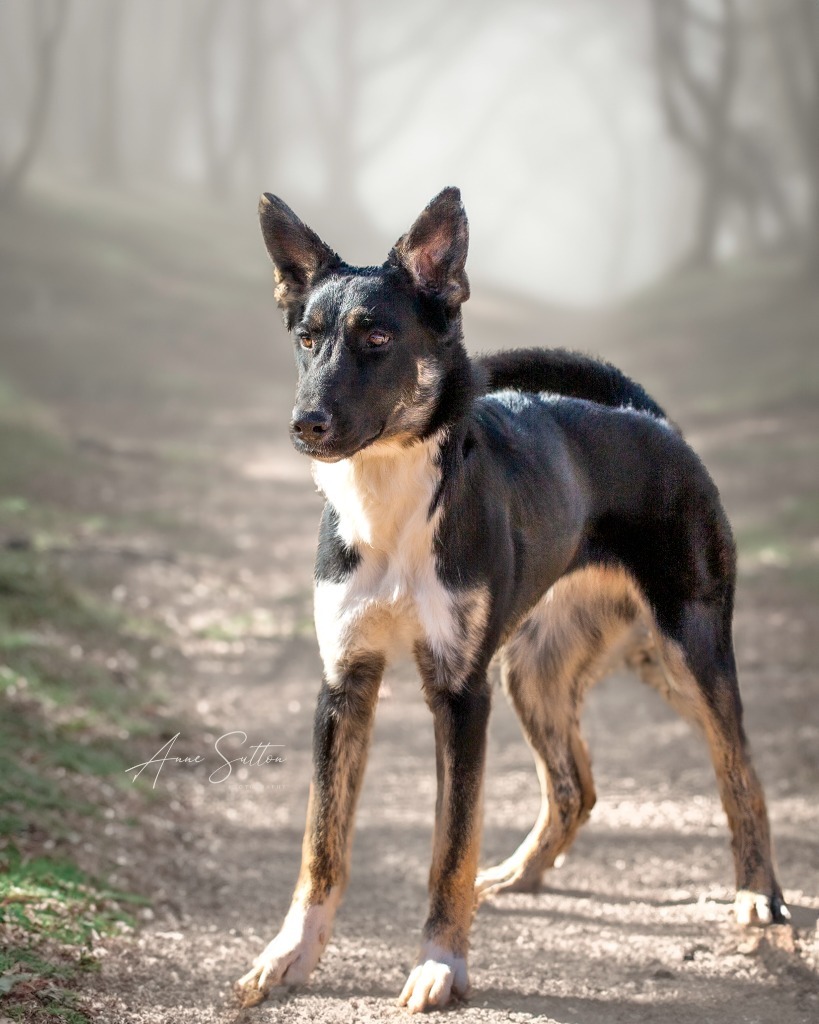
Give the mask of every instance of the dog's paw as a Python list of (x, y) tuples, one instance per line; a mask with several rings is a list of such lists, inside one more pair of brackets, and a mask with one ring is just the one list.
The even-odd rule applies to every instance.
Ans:
[(399, 1004), (407, 1007), (411, 1013), (422, 1012), (428, 1009), (444, 1007), (452, 997), (466, 998), (470, 989), (466, 960), (433, 943), (427, 943), (422, 948), (418, 964), (410, 974), (399, 999)]
[(531, 870), (519, 864), (512, 864), (505, 862), (494, 867), (479, 871), (475, 885), (475, 895), (478, 902), (492, 896), (507, 892), (536, 892), (541, 886), (542, 875), (540, 871)]
[(251, 970), (236, 982), (236, 991), (242, 1006), (252, 1006), (261, 1002), (272, 988), (278, 985), (296, 985), (306, 982), (319, 960), (330, 937), (332, 924), (332, 915), (326, 906), (321, 905), (308, 908), (292, 907), (281, 930), (255, 961)]
[(765, 925), (787, 923), (790, 919), (791, 915), (781, 895), (759, 893), (748, 890), (739, 890), (736, 895), (734, 906), (735, 915), (737, 923), (744, 926), (753, 925)]

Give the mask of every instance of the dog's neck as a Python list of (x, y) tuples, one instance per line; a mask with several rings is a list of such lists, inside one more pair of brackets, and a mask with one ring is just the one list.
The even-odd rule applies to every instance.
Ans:
[(440, 449), (447, 431), (441, 430), (426, 439), (409, 444), (389, 440), (378, 442), (349, 458), (335, 463), (313, 462), (313, 474), (317, 485), (338, 514), (340, 536), (350, 548), (369, 548), (389, 557), (408, 547), (425, 547), (428, 553), (434, 530), (431, 512), (434, 497), (441, 480)]

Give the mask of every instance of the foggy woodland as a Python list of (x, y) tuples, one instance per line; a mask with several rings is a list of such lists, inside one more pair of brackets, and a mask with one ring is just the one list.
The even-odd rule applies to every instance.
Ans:
[(453, 1), (447, 4), (310, 0), (6, 0), (0, 11), (0, 139), (3, 202), (11, 202), (34, 176), (68, 178), (90, 188), (130, 188), (147, 184), (200, 189), (214, 204), (247, 204), (262, 189), (278, 191), (341, 238), (356, 237), (362, 250), (384, 238), (391, 210), (407, 210), (451, 180), (483, 201), (475, 213), (487, 243), (475, 258), (478, 271), (490, 277), (510, 252), (529, 258), (515, 273), (529, 291), (542, 288), (587, 300), (610, 296), (681, 265), (701, 265), (778, 247), (815, 266), (819, 234), (819, 6), (812, 0), (585, 0), (572, 3)]
[[(680, 427), (717, 483), (737, 541), (739, 574), (734, 631), (747, 733), (767, 796), (779, 872), (793, 922), (747, 933), (735, 927), (729, 838), (705, 744), (654, 692), (621, 675), (599, 684), (583, 714), (599, 798), (572, 851), (538, 893), (505, 893), (478, 909), (473, 927), (472, 1000), (455, 1011), (465, 1024), (537, 1019), (563, 1024), (816, 1022), (819, 1002), (819, 286), (819, 0), (0, 0), (0, 1017), (30, 1024), (236, 1024), (231, 986), (280, 926), (298, 869), (311, 763), (313, 708), (322, 673), (313, 623), (311, 582), (321, 504), (306, 460), (288, 442), (295, 376), (292, 341), (283, 330), (256, 213), (259, 192), (276, 192), (350, 264), (379, 263), (433, 195), (459, 185), (471, 226), (464, 336), (470, 352), (528, 345), (563, 346), (603, 356), (644, 385)], [(394, 1000), (415, 960), (428, 875), (436, 780), (433, 729), (413, 665), (397, 666), (386, 675), (357, 822), (352, 876), (337, 927), (309, 987), (276, 993), (246, 1018), (262, 1024), (406, 1023)], [(525, 837), (539, 806), (531, 757), (494, 674), (481, 865), (499, 862)], [(268, 773), (240, 767), (228, 783), (213, 786), (195, 759), (226, 733), (285, 750), (284, 762)], [(155, 787), (130, 775), (174, 737), (182, 763), (165, 765)]]

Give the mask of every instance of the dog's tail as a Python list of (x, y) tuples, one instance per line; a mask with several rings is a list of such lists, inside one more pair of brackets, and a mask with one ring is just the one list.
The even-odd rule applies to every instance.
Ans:
[(507, 389), (532, 392), (545, 392), (583, 399), (613, 407), (629, 406), (660, 418), (666, 418), (665, 412), (640, 385), (609, 363), (563, 349), (525, 348), (479, 356), (475, 360), (485, 393)]

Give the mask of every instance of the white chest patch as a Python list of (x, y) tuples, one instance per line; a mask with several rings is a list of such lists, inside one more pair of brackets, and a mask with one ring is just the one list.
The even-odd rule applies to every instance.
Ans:
[[(488, 614), (488, 598), (483, 592), (477, 601), (475, 591), (449, 591), (436, 574), (434, 546), (441, 510), (428, 514), (441, 479), (437, 458), (443, 436), (438, 433), (426, 441), (407, 446), (388, 441), (371, 446), (351, 458), (334, 464), (313, 463), (316, 482), (339, 516), (338, 532), (345, 544), (359, 552), (361, 560), (352, 575), (342, 583), (321, 582), (316, 585), (314, 605), (316, 628), (328, 682), (338, 682), (346, 663), (360, 654), (379, 653), (387, 659), (397, 651), (411, 649), (418, 642), (426, 643), (439, 662), (472, 666), (463, 645), (478, 646)], [(457, 686), (463, 678), (452, 678), (449, 684)]]

